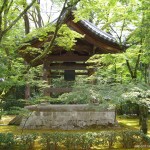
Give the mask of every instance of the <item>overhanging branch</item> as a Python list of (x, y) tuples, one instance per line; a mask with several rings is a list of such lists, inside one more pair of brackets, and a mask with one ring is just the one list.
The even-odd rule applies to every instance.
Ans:
[(20, 14), (7, 28), (3, 31), (2, 30), (1, 38), (3, 36), (15, 25), (21, 18), (31, 7), (36, 1), (37, 0), (33, 0)]
[[(44, 50), (42, 54), (38, 56), (34, 59), (32, 60), (30, 64), (32, 65), (30, 66), (35, 66), (39, 60), (40, 60), (46, 57), (47, 54), (50, 53), (53, 47), (55, 40), (57, 36), (58, 32), (67, 16), (68, 16), (67, 14), (70, 14), (72, 9), (80, 0), (78, 0), (75, 2), (70, 6), (66, 7), (66, 6), (68, 2), (69, 1), (65, 0), (63, 7), (59, 16), (56, 23), (56, 27), (54, 33), (54, 34), (50, 42), (46, 48)], [(66, 15), (62, 20), (62, 16), (63, 16), (65, 11), (68, 11)]]

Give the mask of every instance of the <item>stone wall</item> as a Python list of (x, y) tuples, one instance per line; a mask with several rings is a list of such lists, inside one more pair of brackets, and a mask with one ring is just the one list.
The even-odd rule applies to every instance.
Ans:
[(29, 129), (63, 129), (68, 130), (84, 128), (90, 126), (97, 126), (101, 125), (114, 124), (115, 122), (115, 111), (114, 109), (110, 110), (101, 110), (98, 106), (94, 106), (92, 107), (88, 105), (37, 105), (31, 106), (25, 107), (32, 112), (30, 116), (31, 117), (23, 118), (23, 119), (20, 126)]

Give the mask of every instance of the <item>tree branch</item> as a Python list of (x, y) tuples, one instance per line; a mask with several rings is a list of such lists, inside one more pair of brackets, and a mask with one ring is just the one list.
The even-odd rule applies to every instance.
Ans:
[(121, 28), (120, 39), (120, 44), (122, 44), (121, 38), (122, 39), (123, 30), (125, 26), (125, 20), (124, 18), (123, 23)]
[(65, 0), (63, 7), (60, 14), (56, 23), (56, 26), (54, 34), (52, 39), (48, 46), (44, 49), (43, 53), (31, 61), (31, 65), (33, 66), (36, 65), (37, 61), (45, 57), (47, 54), (48, 53), (50, 52), (52, 48), (57, 35), (59, 28), (60, 30), (61, 25), (60, 21), (65, 9), (67, 2), (67, 0)]
[(49, 23), (52, 15), (52, 11), (54, 3), (55, 2), (51, 1), (52, 3), (50, 9), (50, 13), (46, 13), (48, 18), (48, 21)]
[(66, 7), (66, 5), (68, 1), (66, 0), (65, 1), (63, 7), (58, 18), (56, 23), (56, 27), (54, 33), (54, 34), (50, 42), (46, 48), (44, 50), (42, 54), (38, 56), (34, 59), (32, 60), (30, 64), (32, 65), (30, 66), (35, 66), (39, 60), (44, 58), (44, 56), (45, 58), (47, 54), (52, 50), (53, 46), (54, 43), (57, 36), (58, 32), (61, 27), (63, 23), (66, 18), (61, 19), (63, 18), (62, 17), (65, 11), (68, 10), (67, 14), (68, 12), (68, 15), (71, 11), (71, 8), (75, 6), (80, 0), (78, 0), (71, 5), (72, 6)]
[(110, 24), (110, 26), (111, 30), (115, 33), (120, 43), (121, 39), (120, 41), (120, 36), (118, 34), (113, 28)]
[(5, 6), (8, 1), (9, 0), (4, 0), (2, 7), (0, 9), (0, 16), (4, 10)]
[(0, 9), (0, 40), (2, 36), (2, 14), (6, 5), (8, 1), (6, 0), (4, 0), (2, 7)]
[(4, 31), (7, 27), (7, 21), (8, 23), (7, 16), (9, 11), (11, 6), (12, 6), (13, 2), (13, 0), (10, 0), (12, 1), (8, 4), (6, 4), (6, 9), (4, 11), (4, 16), (3, 14), (4, 22), (3, 20), (4, 24)]
[(34, 11), (27, 13), (32, 17), (30, 18), (29, 19), (34, 22), (35, 28), (38, 28), (36, 16), (34, 16), (34, 12), (35, 13)]
[(40, 0), (36, 3), (38, 3), (38, 7), (36, 4), (35, 8), (37, 13), (36, 12), (37, 16), (37, 23), (39, 28), (43, 27), (42, 26), (42, 18), (40, 8)]
[(134, 78), (134, 75), (130, 65), (128, 60), (126, 60), (126, 63), (129, 71), (132, 79)]
[(10, 1), (12, 2), (10, 2), (7, 10), (9, 11), (11, 6), (12, 6), (13, 0)]
[(142, 50), (140, 48), (137, 60), (135, 66), (134, 71), (134, 75), (136, 79), (137, 74), (138, 64), (139, 66), (141, 54)]
[(30, 8), (36, 1), (37, 0), (33, 0), (20, 14), (9, 26), (10, 27), (6, 27), (8, 28), (3, 31), (2, 30), (2, 34), (0, 38), (1, 40), (2, 36), (3, 36), (17, 23), (21, 18)]

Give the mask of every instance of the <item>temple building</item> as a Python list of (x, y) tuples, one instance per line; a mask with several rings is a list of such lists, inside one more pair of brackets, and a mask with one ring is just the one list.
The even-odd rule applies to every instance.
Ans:
[[(113, 36), (101, 30), (93, 24), (90, 22), (86, 20), (81, 20), (77, 22), (72, 21), (74, 20), (74, 19), (73, 15), (68, 15), (65, 20), (64, 22), (70, 29), (75, 31), (80, 34), (83, 35), (83, 38), (78, 38), (76, 43), (73, 47), (73, 50), (69, 51), (65, 50), (63, 47), (57, 46), (53, 46), (52, 52), (45, 57), (44, 59), (40, 59), (34, 66), (42, 65), (43, 63), (44, 68), (43, 75), (43, 79), (48, 81), (50, 77), (51, 78), (60, 74), (64, 76), (64, 80), (67, 81), (71, 81), (75, 80), (76, 75), (90, 75), (95, 71), (91, 68), (88, 68), (89, 64), (85, 62), (90, 58), (90, 57), (96, 54), (118, 53), (123, 52), (123, 50), (116, 40)], [(44, 45), (45, 43), (50, 41), (53, 33), (48, 33), (50, 34), (46, 39), (41, 41), (39, 38), (35, 38), (32, 40), (27, 42), (34, 48), (37, 48), (44, 49)], [(26, 50), (27, 45), (23, 45), (19, 50), (20, 55), (24, 58), (26, 62), (30, 64), (31, 61), (36, 57), (38, 56), (35, 55), (29, 55), (28, 53), (24, 53), (25, 48)], [(44, 94), (47, 96), (52, 92), (61, 93), (65, 92), (69, 92), (72, 90), (68, 88), (50, 88), (45, 90)]]

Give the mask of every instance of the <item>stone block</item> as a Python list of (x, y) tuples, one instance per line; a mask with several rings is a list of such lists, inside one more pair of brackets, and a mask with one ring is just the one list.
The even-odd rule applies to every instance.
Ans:
[(38, 105), (40, 106), (31, 106), (27, 108), (31, 111), (34, 111), (28, 119), (27, 121), (26, 118), (23, 118), (21, 123), (20, 126), (30, 129), (62, 129), (69, 130), (78, 129), (90, 126), (94, 126), (97, 125), (97, 126), (110, 124), (115, 124), (115, 110), (100, 110), (96, 108), (95, 111), (93, 107), (91, 108), (87, 105), (47, 105), (43, 106)]

